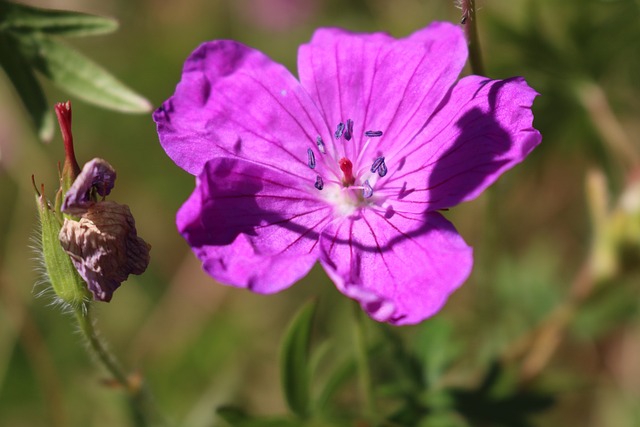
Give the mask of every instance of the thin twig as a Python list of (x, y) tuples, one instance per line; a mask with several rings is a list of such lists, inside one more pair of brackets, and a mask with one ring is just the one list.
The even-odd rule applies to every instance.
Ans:
[(461, 0), (460, 5), (462, 12), (461, 24), (464, 26), (469, 48), (469, 60), (471, 68), (473, 74), (480, 75), (485, 75), (480, 46), (477, 28), (476, 9), (475, 0)]

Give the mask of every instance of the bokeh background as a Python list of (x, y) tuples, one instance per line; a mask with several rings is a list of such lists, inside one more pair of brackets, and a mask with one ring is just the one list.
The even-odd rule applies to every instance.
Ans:
[[(476, 263), (471, 279), (453, 296), (440, 314), (418, 326), (393, 329), (421, 359), (433, 381), (472, 387), (481, 379), (488, 366), (569, 299), (585, 274), (590, 275), (589, 298), (573, 313), (556, 351), (535, 381), (538, 389), (555, 395), (555, 405), (530, 419), (535, 426), (640, 426), (640, 284), (638, 244), (626, 227), (639, 222), (640, 189), (631, 186), (640, 176), (640, 0), (480, 0), (477, 20), (487, 74), (494, 79), (522, 75), (541, 95), (534, 104), (535, 125), (543, 134), (543, 144), (522, 164), (506, 174), (485, 195), (446, 213), (475, 251)], [(150, 114), (127, 115), (101, 109), (72, 98), (76, 152), (80, 164), (96, 156), (107, 158), (119, 174), (111, 199), (130, 205), (140, 234), (152, 245), (152, 261), (145, 275), (131, 277), (116, 293), (112, 302), (97, 308), (98, 327), (125, 366), (143, 373), (161, 410), (179, 426), (216, 426), (215, 408), (223, 404), (237, 403), (255, 415), (286, 413), (279, 382), (278, 354), (285, 327), (302, 303), (318, 296), (319, 312), (313, 339), (327, 348), (326, 366), (353, 358), (351, 308), (319, 267), (294, 287), (278, 295), (260, 296), (218, 284), (205, 275), (174, 227), (175, 212), (192, 191), (194, 180), (163, 155)], [(30, 175), (45, 183), (51, 197), (57, 182), (57, 163), (64, 158), (59, 133), (49, 145), (40, 142), (8, 80), (0, 72), (0, 426), (129, 426), (130, 422), (122, 394), (102, 383), (106, 376), (89, 358), (70, 317), (61, 313), (41, 291), (31, 242), (37, 222)], [(356, 31), (385, 31), (403, 37), (435, 20), (460, 21), (460, 11), (446, 0), (99, 0), (33, 0), (27, 4), (115, 17), (121, 29), (111, 35), (69, 40), (70, 44), (102, 65), (157, 106), (174, 92), (185, 57), (203, 40), (232, 38), (259, 49), (295, 72), (297, 48), (320, 26), (340, 26)], [(336, 400), (346, 406), (354, 402), (355, 386), (348, 383)], [(70, 97), (42, 80), (51, 104)], [(636, 207), (635, 220), (624, 206)], [(622, 227), (623, 232), (608, 233), (609, 228)]]

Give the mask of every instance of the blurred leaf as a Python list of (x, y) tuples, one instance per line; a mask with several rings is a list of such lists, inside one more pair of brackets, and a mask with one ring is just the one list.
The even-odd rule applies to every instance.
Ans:
[(584, 339), (596, 339), (615, 328), (624, 323), (638, 313), (637, 285), (637, 282), (631, 279), (628, 284), (621, 280), (620, 281), (610, 282), (603, 286), (601, 291), (592, 296), (587, 303), (582, 305), (571, 325), (572, 332), (578, 337)]
[(218, 408), (216, 412), (218, 416), (231, 425), (237, 425), (240, 423), (250, 420), (250, 418), (245, 411), (240, 408), (233, 406), (229, 405)]
[(283, 418), (253, 418), (240, 408), (233, 406), (224, 406), (217, 409), (217, 415), (230, 426), (235, 427), (301, 427), (300, 421)]
[(310, 403), (310, 353), (309, 348), (312, 325), (317, 304), (315, 300), (307, 303), (296, 315), (289, 327), (283, 342), (281, 354), (281, 380), (286, 401), (291, 410), (299, 416), (304, 417), (308, 415)]
[(427, 388), (437, 383), (441, 376), (455, 361), (462, 351), (462, 346), (453, 333), (452, 325), (449, 320), (444, 317), (435, 317), (421, 324), (419, 331), (413, 342), (416, 354), (420, 359), (422, 367), (422, 380)]
[(417, 427), (470, 427), (470, 424), (466, 422), (466, 420), (458, 414), (450, 412), (436, 412), (426, 416), (420, 420)]
[(114, 77), (104, 69), (84, 56), (63, 44), (48, 37), (32, 35), (28, 37), (20, 37), (20, 50), (34, 67), (57, 85), (71, 94), (88, 102), (107, 108), (123, 112), (142, 113), (148, 112), (152, 109), (149, 101), (137, 94)]
[[(553, 150), (557, 155), (560, 145), (565, 149), (584, 151), (607, 170), (615, 170), (600, 136), (596, 133), (591, 118), (586, 114), (581, 100), (577, 97), (576, 85), (583, 81), (601, 84), (607, 93), (617, 91), (619, 97), (611, 97), (611, 104), (615, 107), (618, 102), (628, 104), (615, 109), (627, 112), (633, 111), (636, 107), (623, 99), (630, 93), (629, 89), (639, 84), (640, 60), (637, 49), (640, 38), (640, 9), (637, 0), (604, 1), (600, 0), (523, 0), (521, 8), (526, 9), (521, 22), (509, 15), (485, 14), (488, 29), (493, 33), (494, 51), (509, 53), (490, 57), (493, 62), (490, 68), (503, 76), (524, 74), (529, 84), (543, 96), (535, 100), (536, 126), (547, 141), (554, 140), (555, 145), (541, 144), (537, 151), (547, 152)], [(562, 120), (558, 120), (559, 111), (562, 115)], [(627, 113), (630, 118), (634, 117), (633, 113)]]
[(0, 33), (0, 66), (9, 78), (15, 88), (17, 93), (31, 118), (37, 130), (39, 136), (42, 140), (49, 141), (53, 135), (53, 115), (48, 105), (47, 101), (38, 81), (32, 71), (26, 59), (17, 50), (15, 40), (8, 35)]
[(518, 388), (516, 383), (507, 378), (511, 374), (503, 370), (501, 365), (494, 363), (489, 369), (482, 382), (477, 388), (472, 390), (452, 389), (451, 394), (455, 400), (455, 408), (473, 425), (486, 425), (508, 427), (527, 427), (532, 425), (529, 420), (531, 416), (550, 408), (554, 402), (553, 396), (527, 389)]
[(331, 399), (340, 388), (348, 380), (355, 375), (357, 369), (355, 360), (351, 358), (344, 362), (337, 368), (329, 376), (320, 393), (315, 406), (321, 411), (325, 409)]
[(118, 23), (113, 19), (75, 12), (44, 9), (2, 1), (0, 1), (0, 32), (8, 30), (18, 32), (39, 32), (56, 35), (77, 37), (109, 33), (115, 31), (118, 27)]

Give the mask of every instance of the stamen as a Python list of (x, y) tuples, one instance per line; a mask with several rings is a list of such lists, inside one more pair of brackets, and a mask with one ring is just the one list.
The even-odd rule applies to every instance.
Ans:
[(343, 183), (347, 186), (353, 185), (355, 182), (355, 178), (353, 174), (353, 167), (352, 162), (348, 159), (343, 157), (339, 161), (339, 166), (342, 171), (344, 176)]
[(366, 131), (365, 134), (366, 137), (380, 137), (384, 134), (383, 133), (382, 131), (374, 131), (368, 130), (370, 131)]
[(370, 184), (368, 180), (365, 180), (363, 186), (363, 193), (362, 193), (364, 198), (370, 198), (373, 194), (373, 189)]
[(383, 157), (382, 160), (379, 166), (377, 171), (379, 176), (382, 177), (383, 177), (387, 174), (388, 170)]
[(316, 180), (314, 185), (316, 189), (321, 190), (323, 189), (324, 185), (324, 183), (322, 177), (319, 175), (317, 175)]
[(341, 122), (338, 125), (334, 135), (336, 139), (340, 139), (342, 136), (345, 128), (345, 124)]
[(321, 136), (317, 136), (316, 141), (317, 146), (320, 153), (325, 154), (326, 154), (326, 152), (325, 145)]
[(383, 157), (379, 157), (375, 159), (372, 165), (370, 170), (372, 173), (376, 173), (384, 162), (385, 158)]
[(307, 149), (308, 161), (308, 166), (312, 169), (314, 169), (316, 165), (315, 155), (314, 155), (313, 151), (309, 148)]
[(344, 132), (344, 136), (347, 141), (351, 140), (353, 133), (353, 121), (350, 119), (348, 119), (346, 123), (346, 128)]

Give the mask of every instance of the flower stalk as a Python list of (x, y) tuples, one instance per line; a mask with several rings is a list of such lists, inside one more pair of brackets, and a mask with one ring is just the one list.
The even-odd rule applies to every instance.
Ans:
[(91, 350), (96, 357), (99, 363), (109, 372), (116, 384), (124, 390), (128, 398), (134, 420), (136, 426), (143, 427), (158, 425), (164, 425), (161, 418), (157, 412), (145, 387), (141, 378), (137, 375), (127, 376), (114, 355), (110, 353), (107, 346), (101, 338), (94, 326), (89, 306), (87, 309), (77, 309), (73, 311), (80, 330), (87, 342)]
[(40, 221), (42, 261), (46, 276), (56, 297), (55, 301), (73, 313), (81, 331), (96, 358), (113, 377), (113, 383), (123, 388), (128, 396), (136, 426), (162, 425), (139, 376), (127, 376), (122, 368), (95, 330), (91, 314), (92, 300), (109, 301), (113, 293), (130, 274), (142, 274), (149, 263), (149, 245), (137, 236), (134, 219), (127, 206), (104, 200), (113, 187), (116, 176), (115, 170), (103, 159), (94, 159), (86, 164), (81, 170), (75, 158), (71, 125), (71, 105), (69, 101), (56, 104), (55, 108), (65, 147), (65, 160), (60, 175), (60, 187), (52, 204), (45, 196), (44, 185), (37, 187), (33, 175), (32, 180)]
[(464, 27), (469, 49), (469, 61), (471, 68), (473, 74), (480, 75), (485, 75), (485, 74), (480, 47), (476, 21), (476, 13), (475, 0), (462, 0), (460, 3), (460, 7), (462, 11), (461, 23)]

